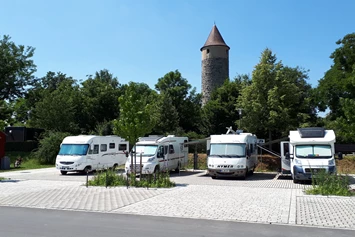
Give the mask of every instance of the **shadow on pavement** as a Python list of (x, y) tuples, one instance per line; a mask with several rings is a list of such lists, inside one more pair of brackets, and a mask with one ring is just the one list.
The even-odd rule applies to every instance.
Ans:
[(180, 173), (171, 172), (170, 175), (170, 177), (184, 177), (198, 174), (202, 174), (197, 176), (205, 176), (205, 171), (180, 171)]
[[(59, 172), (59, 175), (63, 176), (73, 176), (71, 177), (78, 176), (86, 176), (87, 174), (83, 172), (68, 172), (67, 174), (63, 175), (61, 175)], [(90, 177), (94, 176), (98, 173), (103, 172), (105, 172), (105, 170), (101, 171), (92, 171), (88, 173), (89, 178)], [(116, 172), (118, 174), (125, 174), (125, 170), (123, 169), (117, 169)]]
[[(219, 177), (215, 180), (234, 180), (251, 181), (270, 180), (276, 179), (275, 178), (277, 174), (275, 173), (255, 173), (252, 175), (248, 175), (245, 180), (244, 180), (239, 177)], [(198, 177), (209, 177), (208, 173), (203, 175), (199, 175)]]
[(14, 183), (22, 181), (22, 180), (7, 179), (6, 179), (4, 180), (0, 180), (0, 183), (10, 183), (8, 182)]

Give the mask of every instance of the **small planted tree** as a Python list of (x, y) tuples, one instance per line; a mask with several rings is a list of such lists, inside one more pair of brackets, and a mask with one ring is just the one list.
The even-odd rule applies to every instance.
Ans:
[(144, 83), (138, 83), (130, 82), (126, 89), (124, 94), (118, 98), (120, 106), (120, 114), (119, 118), (113, 121), (114, 127), (114, 133), (128, 140), (130, 144), (134, 144), (139, 137), (151, 132), (155, 124), (154, 107), (151, 103), (149, 103), (156, 94)]

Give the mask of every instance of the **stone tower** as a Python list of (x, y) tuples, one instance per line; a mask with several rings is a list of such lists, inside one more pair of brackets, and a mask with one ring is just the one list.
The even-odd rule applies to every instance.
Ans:
[(226, 44), (217, 27), (214, 25), (209, 35), (207, 40), (202, 48), (200, 49), (202, 53), (202, 105), (204, 105), (209, 101), (212, 91), (221, 86), (228, 77), (229, 79), (229, 51), (230, 47)]

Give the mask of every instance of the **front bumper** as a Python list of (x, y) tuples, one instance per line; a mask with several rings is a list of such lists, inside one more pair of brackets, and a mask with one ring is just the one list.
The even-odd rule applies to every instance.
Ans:
[[(151, 163), (146, 163), (138, 164), (134, 165), (133, 163), (133, 169), (131, 163), (127, 164), (126, 162), (125, 168), (125, 172), (129, 174), (133, 172), (138, 173), (140, 173), (140, 169), (142, 170), (142, 174), (153, 174), (155, 169), (155, 167), (159, 164)], [(135, 166), (135, 170), (134, 168)]]
[(209, 167), (208, 172), (208, 173), (210, 176), (221, 177), (240, 177), (245, 176), (246, 172), (246, 169), (210, 169)]
[(336, 167), (334, 166), (328, 166), (314, 167), (308, 168), (310, 167), (294, 166), (293, 169), (293, 174), (295, 179), (298, 180), (312, 180), (312, 176), (315, 175), (320, 172), (323, 172), (331, 174), (336, 173)]
[(60, 170), (61, 171), (69, 171), (67, 172), (73, 171), (73, 172), (77, 171), (81, 171), (85, 169), (86, 165), (87, 164), (81, 164), (83, 163), (79, 164), (76, 163), (72, 164), (64, 164), (56, 163), (56, 169)]

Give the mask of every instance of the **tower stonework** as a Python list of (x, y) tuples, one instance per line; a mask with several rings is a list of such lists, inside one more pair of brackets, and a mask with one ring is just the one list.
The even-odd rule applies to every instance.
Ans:
[(202, 54), (202, 88), (201, 86), (202, 94), (202, 105), (205, 105), (209, 100), (212, 92), (217, 88), (223, 85), (224, 81), (229, 77), (229, 53), (230, 47), (226, 44), (217, 27), (214, 25), (211, 31), (207, 40), (204, 45), (200, 50)]

